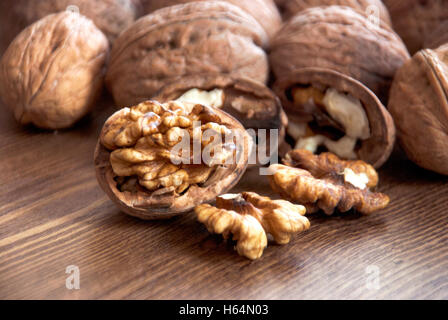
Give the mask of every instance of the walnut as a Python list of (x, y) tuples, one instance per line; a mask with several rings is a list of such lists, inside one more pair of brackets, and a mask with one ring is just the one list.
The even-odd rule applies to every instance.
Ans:
[[(259, 163), (266, 164), (273, 152), (277, 150), (278, 142), (284, 139), (287, 120), (279, 100), (275, 94), (263, 84), (244, 77), (235, 77), (224, 75), (194, 75), (184, 77), (163, 87), (152, 99), (159, 101), (165, 101), (176, 100), (202, 104), (214, 107), (219, 108), (233, 116), (241, 122), (245, 128), (250, 128), (255, 130), (255, 134), (258, 134), (258, 140), (263, 142), (259, 144), (258, 157)], [(278, 129), (278, 141), (270, 141), (271, 134), (270, 129)], [(268, 129), (265, 132), (258, 129)]]
[(406, 63), (398, 70), (392, 86), (390, 99), (388, 107), (395, 121), (397, 128), (397, 135), (400, 143), (409, 158), (421, 167), (443, 174), (448, 175), (448, 133), (447, 129), (448, 123), (448, 43), (435, 50), (425, 49), (415, 54), (411, 60)]
[(378, 17), (386, 23), (386, 24), (391, 25), (390, 17), (387, 9), (381, 0), (311, 0), (275, 0), (276, 3), (282, 15), (285, 20), (289, 19), (298, 13), (309, 8), (333, 5), (344, 6), (349, 7), (355, 10), (359, 13), (367, 16), (376, 15), (374, 18)]
[(284, 200), (271, 200), (270, 198), (261, 196), (253, 192), (244, 192), (240, 194), (227, 194), (216, 197), (216, 207), (206, 204), (199, 205), (195, 209), (198, 220), (206, 226), (209, 232), (221, 234), (227, 240), (232, 233), (233, 239), (237, 241), (236, 249), (239, 254), (253, 260), (261, 257), (263, 251), (267, 245), (267, 234), (271, 235), (276, 243), (281, 244), (286, 244), (290, 242), (293, 234), (309, 229), (310, 224), (308, 220), (304, 215), (306, 211), (304, 206), (296, 205)]
[(97, 177), (101, 187), (108, 195), (125, 213), (145, 219), (166, 218), (189, 211), (196, 205), (213, 200), (219, 194), (227, 191), (237, 183), (246, 169), (248, 158), (252, 145), (251, 138), (234, 118), (220, 110), (192, 103), (169, 102), (162, 104), (155, 101), (147, 101), (133, 107), (120, 109), (107, 120), (102, 130), (95, 152), (95, 165)]
[(320, 209), (330, 216), (336, 208), (341, 212), (345, 212), (353, 208), (361, 213), (366, 215), (386, 207), (390, 200), (388, 196), (381, 193), (375, 193), (370, 190), (378, 184), (378, 175), (373, 167), (360, 160), (354, 161), (344, 161), (330, 153), (323, 153), (317, 156), (306, 150), (293, 150), (288, 153), (283, 162), (287, 165), (276, 164), (269, 166), (272, 173), (269, 177), (272, 189), (286, 198), (305, 206), (308, 213), (315, 212)]
[(335, 6), (311, 8), (301, 12), (285, 24), (271, 44), (271, 51), (269, 57), (274, 74), (278, 78), (285, 78), (299, 69), (307, 67), (314, 67), (327, 68), (340, 72), (358, 80), (369, 88), (383, 101), (387, 101), (389, 88), (396, 70), (410, 57), (401, 39), (381, 20), (378, 25), (348, 7)]
[(424, 47), (424, 44), (427, 38), (446, 21), (448, 20), (448, 6), (446, 0), (432, 0), (428, 1), (416, 0), (384, 0), (385, 5), (389, 10), (391, 16), (394, 29), (400, 36), (403, 40), (410, 52), (413, 54)]
[(388, 159), (392, 151), (395, 139), (395, 127), (391, 116), (372, 91), (354, 79), (337, 72), (326, 69), (314, 68), (304, 68), (279, 79), (274, 85), (274, 90), (280, 98), (288, 118), (287, 141), (291, 141), (294, 149), (306, 149), (313, 152), (329, 151), (345, 159), (360, 159), (369, 163), (378, 168)]
[(108, 39), (113, 42), (120, 32), (128, 26), (140, 15), (141, 9), (139, 2), (136, 0), (38, 0), (2, 0), (0, 6), (0, 32), (2, 40), (0, 44), (1, 53), (14, 38), (18, 34), (25, 28), (38, 20), (43, 18), (47, 15), (64, 11), (71, 6), (76, 6), (81, 14), (92, 20), (99, 29), (104, 32)]
[(133, 105), (150, 98), (163, 86), (183, 76), (198, 74), (221, 74), (244, 75), (261, 82), (266, 82), (268, 71), (267, 57), (262, 48), (267, 44), (267, 35), (254, 18), (237, 7), (222, 1), (208, 1), (206, 2), (194, 2), (160, 9), (142, 18), (122, 33), (115, 43), (112, 51), (110, 64), (106, 78), (106, 82), (118, 105), (125, 106)]
[(92, 21), (76, 13), (63, 12), (58, 14), (50, 15), (33, 24), (21, 32), (11, 44), (3, 56), (0, 65), (0, 94), (5, 104), (11, 108), (17, 120), (23, 124), (31, 123), (41, 128), (56, 129), (69, 127), (89, 112), (102, 89), (106, 61), (108, 53), (108, 41), (102, 32), (94, 25)]
[(437, 28), (427, 35), (424, 40), (424, 44), (423, 46), (424, 48), (428, 48), (435, 49), (447, 43), (448, 43), (448, 20), (444, 20), (446, 21), (440, 23)]
[[(274, 36), (276, 32), (281, 26), (282, 20), (277, 8), (272, 0), (251, 0), (247, 1), (233, 0), (223, 0), (239, 7), (254, 17), (264, 29), (270, 38)], [(193, 2), (199, 0), (143, 0), (142, 2), (145, 14), (151, 13), (156, 10), (166, 7), (183, 3)]]

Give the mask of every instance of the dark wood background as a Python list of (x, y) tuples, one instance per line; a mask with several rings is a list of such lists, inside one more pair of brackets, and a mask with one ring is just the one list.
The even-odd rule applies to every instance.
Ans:
[[(105, 195), (97, 184), (93, 167), (93, 151), (102, 123), (114, 111), (111, 99), (105, 96), (101, 105), (72, 130), (49, 132), (17, 125), (11, 113), (0, 107), (0, 298), (111, 299), (302, 299), (441, 298), (448, 299), (448, 238), (447, 233), (448, 211), (448, 178), (418, 168), (398, 153), (380, 170), (380, 190), (390, 195), (392, 202), (386, 210), (367, 216), (350, 213), (328, 217), (318, 214), (310, 217), (311, 228), (293, 239), (288, 246), (269, 245), (261, 259), (252, 262), (240, 256), (217, 235), (211, 235), (189, 214), (166, 221), (144, 222), (121, 213)], [(252, 168), (246, 174), (236, 190), (253, 190), (266, 195), (271, 194), (267, 181)], [(65, 288), (66, 268), (69, 264), (80, 267), (80, 290), (69, 290)], [(376, 290), (367, 287), (369, 265), (379, 270), (380, 288)]]

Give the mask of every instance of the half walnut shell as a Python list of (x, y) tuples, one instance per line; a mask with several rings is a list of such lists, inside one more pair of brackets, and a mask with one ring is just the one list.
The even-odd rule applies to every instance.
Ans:
[[(269, 150), (275, 151), (279, 143), (284, 140), (287, 120), (279, 99), (270, 89), (263, 84), (245, 77), (235, 77), (223, 75), (194, 75), (187, 77), (183, 77), (163, 87), (152, 99), (163, 102), (177, 99), (190, 102), (205, 104), (222, 110), (239, 120), (246, 129), (254, 129), (256, 136), (260, 142), (266, 138), (266, 140), (259, 143), (258, 158), (260, 164), (260, 157), (270, 157), (272, 152)], [(270, 140), (271, 134), (270, 129), (278, 129), (278, 139), (272, 142), (272, 149)], [(266, 129), (262, 134), (260, 129)]]
[(268, 38), (263, 29), (253, 17), (238, 7), (222, 1), (209, 1), (187, 3), (161, 9), (140, 19), (120, 35), (116, 41), (112, 50), (109, 68), (106, 77), (106, 83), (117, 104), (121, 106), (130, 106), (151, 98), (162, 87), (180, 76), (186, 76), (196, 74), (221, 74), (244, 75), (261, 82), (266, 82), (268, 75), (268, 62), (263, 47), (267, 46)]
[(334, 6), (311, 8), (301, 12), (285, 24), (271, 44), (271, 51), (269, 57), (274, 74), (278, 78), (286, 77), (297, 69), (311, 67), (328, 68), (345, 74), (360, 81), (378, 95), (381, 101), (387, 101), (388, 93), (395, 71), (410, 57), (402, 41), (387, 24), (380, 20), (377, 24), (348, 7)]
[(448, 175), (448, 43), (435, 50), (426, 49), (418, 52), (403, 67), (398, 70), (391, 89), (391, 94), (388, 106), (397, 127), (397, 135), (400, 143), (409, 158), (421, 167), (443, 174)]
[(251, 138), (240, 123), (231, 116), (221, 110), (197, 104), (173, 102), (162, 104), (155, 101), (146, 101), (136, 106), (119, 110), (106, 121), (95, 150), (94, 160), (97, 178), (101, 187), (116, 205), (125, 213), (144, 219), (160, 219), (167, 218), (187, 212), (202, 203), (213, 201), (217, 195), (224, 193), (234, 186), (242, 176), (246, 168), (252, 144)]
[[(293, 138), (297, 148), (304, 148), (310, 150), (309, 143), (305, 143), (302, 147), (298, 147), (299, 141), (314, 139), (311, 144), (317, 143), (314, 152), (325, 151), (330, 151), (345, 159), (360, 159), (378, 168), (388, 159), (392, 151), (395, 139), (395, 128), (392, 117), (372, 91), (358, 81), (354, 79), (335, 71), (319, 68), (304, 68), (278, 80), (274, 86), (274, 90), (280, 98), (289, 120), (288, 127), (289, 138)], [(359, 114), (360, 119), (354, 115)]]

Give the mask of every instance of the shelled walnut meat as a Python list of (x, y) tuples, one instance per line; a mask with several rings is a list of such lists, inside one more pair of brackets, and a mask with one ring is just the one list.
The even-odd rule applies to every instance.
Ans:
[(109, 40), (113, 42), (120, 32), (132, 23), (141, 14), (141, 8), (138, 0), (38, 0), (2, 0), (0, 6), (0, 34), (2, 39), (0, 45), (3, 49), (1, 52), (5, 49), (14, 38), (18, 34), (26, 27), (50, 14), (62, 12), (67, 9), (78, 10), (82, 14), (92, 20), (99, 29), (103, 31)]
[(69, 127), (89, 112), (100, 93), (102, 88), (109, 47), (107, 39), (103, 33), (88, 19), (77, 13), (64, 12), (47, 16), (22, 31), (13, 41), (3, 56), (0, 63), (0, 89), (1, 99), (14, 113), (16, 119), (22, 124), (33, 124), (44, 129), (57, 129)]
[[(276, 32), (281, 26), (282, 20), (277, 8), (272, 0), (222, 0), (237, 6), (253, 16), (260, 24), (264, 29), (270, 38), (274, 36)], [(174, 5), (196, 1), (205, 1), (203, 0), (142, 0), (143, 8), (146, 15), (156, 10), (166, 7)]]
[(198, 220), (206, 226), (209, 231), (215, 233), (223, 235), (224, 239), (229, 239), (231, 235), (233, 240), (237, 241), (236, 249), (239, 254), (253, 260), (260, 258), (268, 242), (267, 234), (271, 234), (276, 244), (286, 244), (290, 242), (293, 234), (306, 230), (311, 226), (308, 220), (305, 216), (306, 211), (304, 206), (296, 205), (284, 200), (271, 200), (270, 198), (261, 196), (253, 192), (244, 192), (240, 194), (224, 194), (216, 198), (216, 206), (212, 206), (208, 204), (203, 204), (196, 207), (195, 210)]
[(336, 208), (339, 212), (345, 212), (353, 208), (359, 212), (366, 215), (386, 207), (390, 200), (387, 195), (370, 191), (378, 182), (378, 175), (374, 168), (361, 160), (353, 161), (345, 161), (330, 153), (325, 153), (318, 155), (314, 155), (307, 150), (296, 149), (289, 152), (283, 161), (285, 165), (277, 164), (269, 166), (272, 173), (269, 177), (272, 189), (287, 199), (305, 205), (307, 213), (312, 213), (322, 209), (328, 215), (333, 214)]
[(196, 74), (220, 74), (243, 75), (261, 82), (266, 82), (268, 73), (267, 57), (262, 48), (267, 44), (267, 35), (254, 18), (239, 8), (224, 1), (200, 1), (160, 9), (140, 19), (123, 33), (115, 42), (106, 79), (107, 84), (117, 104), (121, 106), (133, 105), (154, 96), (160, 88), (180, 77)]
[(409, 158), (421, 167), (443, 174), (448, 175), (448, 43), (435, 50), (425, 49), (415, 54), (412, 59), (403, 65), (398, 71), (393, 83), (388, 108), (394, 118), (397, 128), (397, 134), (399, 141)]
[(395, 127), (391, 116), (372, 91), (354, 79), (337, 72), (326, 69), (314, 68), (304, 68), (279, 79), (274, 85), (274, 90), (280, 98), (285, 111), (288, 116), (287, 141), (291, 142), (294, 149), (305, 149), (315, 153), (329, 151), (344, 159), (360, 159), (378, 168), (388, 159), (392, 151), (395, 140)]
[[(235, 77), (224, 75), (195, 75), (183, 77), (163, 87), (152, 99), (159, 101), (166, 101), (175, 100), (208, 105), (222, 110), (233, 116), (241, 122), (245, 128), (253, 129), (258, 138), (258, 149), (259, 161), (263, 162), (271, 157), (271, 153), (276, 152), (279, 142), (283, 141), (285, 134), (285, 128), (287, 124), (287, 119), (280, 102), (277, 96), (267, 87), (263, 84), (245, 77)], [(271, 135), (270, 129), (278, 130), (278, 141), (270, 141)], [(267, 129), (262, 131), (259, 129)]]
[(136, 106), (119, 110), (106, 121), (95, 151), (95, 165), (97, 178), (102, 188), (121, 210), (131, 215), (145, 219), (155, 219), (166, 218), (186, 212), (202, 203), (212, 201), (219, 194), (226, 192), (238, 182), (246, 168), (252, 142), (250, 137), (239, 122), (221, 110), (193, 103), (170, 102), (163, 104), (153, 101), (146, 101)]
[(409, 57), (407, 50), (399, 37), (382, 21), (377, 25), (348, 7), (334, 6), (311, 8), (303, 11), (287, 22), (279, 32), (271, 44), (270, 61), (274, 73), (277, 78), (284, 78), (298, 69), (308, 67), (314, 67), (327, 68), (340, 72), (358, 80), (372, 90), (383, 102), (387, 101), (388, 92), (395, 72)]
[(392, 20), (394, 30), (398, 33), (412, 54), (425, 47), (425, 40), (436, 30), (445, 22), (448, 20), (448, 4), (446, 0), (383, 0), (390, 13)]
[(383, 20), (386, 24), (391, 25), (390, 16), (387, 9), (381, 0), (275, 0), (276, 3), (284, 19), (287, 20), (300, 12), (309, 8), (334, 5), (349, 7), (357, 11), (357, 12), (373, 19), (377, 18)]

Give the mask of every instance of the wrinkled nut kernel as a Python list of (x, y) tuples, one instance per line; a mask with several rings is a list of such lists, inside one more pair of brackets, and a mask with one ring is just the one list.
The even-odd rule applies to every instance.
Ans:
[(374, 168), (362, 161), (344, 161), (330, 153), (323, 153), (317, 156), (306, 150), (293, 150), (288, 153), (283, 161), (285, 165), (277, 164), (269, 166), (272, 173), (269, 177), (272, 189), (284, 197), (305, 206), (309, 214), (321, 209), (328, 215), (332, 215), (335, 209), (341, 212), (345, 212), (353, 208), (361, 213), (366, 215), (386, 207), (390, 200), (388, 196), (381, 193), (377, 193), (370, 191), (378, 184), (378, 176)]
[(361, 14), (362, 14), (372, 19), (380, 19), (390, 26), (391, 24), (390, 17), (386, 7), (381, 0), (274, 0), (278, 7), (285, 21), (302, 11), (314, 7), (319, 7), (333, 5), (344, 6), (349, 7)]
[(23, 30), (13, 41), (3, 56), (0, 63), (0, 94), (3, 101), (14, 113), (16, 119), (22, 124), (33, 124), (44, 129), (58, 129), (70, 127), (90, 111), (102, 89), (106, 63), (109, 47), (107, 39), (103, 33), (96, 27), (92, 21), (78, 14), (69, 12), (63, 12), (45, 17)]
[(278, 80), (274, 86), (274, 90), (280, 98), (288, 116), (287, 141), (293, 145), (293, 149), (305, 149), (315, 153), (323, 151), (328, 151), (344, 159), (361, 159), (379, 168), (388, 158), (391, 154), (395, 139), (395, 127), (391, 116), (372, 91), (354, 79), (330, 70), (315, 68), (305, 68)]
[(268, 43), (268, 38), (263, 29), (253, 17), (238, 7), (223, 1), (205, 1), (176, 5), (158, 10), (141, 18), (121, 34), (114, 44), (106, 78), (106, 85), (112, 93), (117, 104), (121, 106), (131, 106), (154, 97), (161, 88), (184, 77), (194, 75), (215, 75), (222, 74), (247, 77), (265, 83), (269, 72), (267, 56), (263, 49)]
[[(159, 101), (170, 101), (174, 100), (182, 102), (198, 103), (218, 108), (230, 114), (240, 121), (243, 126), (248, 129), (253, 129), (258, 142), (257, 150), (258, 164), (266, 164), (277, 150), (278, 143), (284, 140), (287, 119), (280, 102), (277, 96), (266, 86), (258, 81), (254, 81), (245, 77), (234, 77), (223, 75), (193, 75), (191, 76), (183, 77), (163, 87), (153, 99)], [(274, 136), (274, 130), (277, 130), (277, 136)]]
[(271, 200), (270, 198), (261, 196), (253, 192), (244, 192), (240, 194), (227, 194), (216, 197), (216, 207), (208, 204), (203, 204), (196, 207), (195, 210), (198, 220), (206, 226), (209, 232), (223, 235), (224, 239), (228, 239), (232, 234), (232, 239), (237, 241), (236, 249), (239, 254), (253, 260), (261, 257), (268, 242), (267, 234), (271, 235), (276, 243), (281, 244), (288, 244), (293, 234), (309, 229), (310, 224), (308, 220), (304, 215), (306, 211), (304, 206), (296, 205), (284, 200)]
[(245, 170), (251, 146), (250, 137), (235, 119), (223, 112), (198, 104), (171, 102), (163, 104), (153, 101), (147, 101), (131, 108), (124, 108), (112, 115), (106, 122), (102, 130), (95, 154), (95, 164), (98, 181), (103, 189), (124, 212), (144, 219), (165, 218), (191, 210), (195, 205), (213, 200), (216, 195), (230, 189), (240, 178)]

